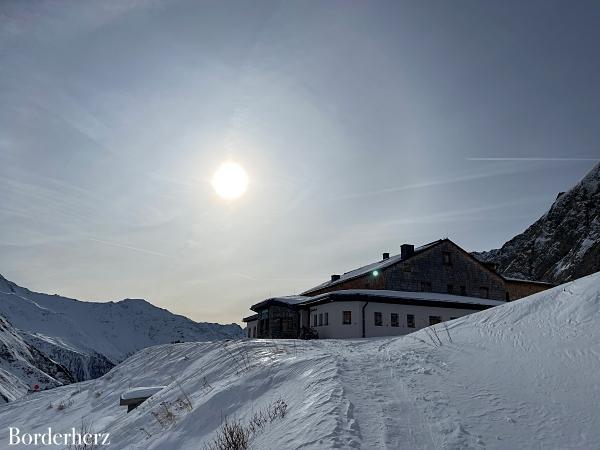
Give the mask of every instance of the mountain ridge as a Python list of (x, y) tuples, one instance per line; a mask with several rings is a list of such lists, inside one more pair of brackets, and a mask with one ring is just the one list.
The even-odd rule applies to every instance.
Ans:
[(483, 261), (495, 263), (499, 272), (505, 276), (561, 284), (600, 271), (600, 163), (597, 163), (583, 179), (568, 191), (559, 193), (548, 211), (522, 233), (513, 237), (500, 248), (482, 252), (473, 252), (474, 256)]
[[(0, 320), (5, 320), (11, 327), (10, 333), (31, 351), (38, 353), (67, 371), (72, 379), (67, 378), (65, 382), (82, 381), (99, 377), (137, 351), (150, 346), (175, 342), (220, 340), (241, 337), (242, 331), (238, 324), (223, 325), (212, 323), (196, 322), (184, 316), (171, 313), (166, 309), (155, 306), (143, 299), (126, 299), (115, 302), (87, 302), (60, 296), (34, 292), (0, 276)], [(20, 372), (10, 365), (9, 356), (7, 352), (0, 359), (7, 371), (20, 378)], [(48, 382), (46, 387), (53, 387), (57, 384)]]

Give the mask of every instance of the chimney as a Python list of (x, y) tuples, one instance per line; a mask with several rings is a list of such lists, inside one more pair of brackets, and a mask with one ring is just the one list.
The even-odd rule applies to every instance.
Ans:
[(331, 280), (332, 282), (335, 281), (339, 280), (341, 276), (338, 274), (332, 274), (331, 276)]
[(410, 257), (414, 254), (414, 245), (410, 244), (402, 244), (401, 247), (401, 260), (404, 260)]
[(384, 260), (389, 259), (390, 255), (388, 252), (384, 252), (386, 253), (383, 253), (383, 257), (382, 259)]

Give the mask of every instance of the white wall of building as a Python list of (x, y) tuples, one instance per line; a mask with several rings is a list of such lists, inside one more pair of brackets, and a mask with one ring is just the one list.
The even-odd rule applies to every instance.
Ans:
[[(463, 309), (381, 303), (370, 301), (365, 308), (365, 323), (366, 337), (404, 335), (429, 326), (429, 316), (439, 316), (443, 322), (477, 312), (473, 310)], [(346, 302), (332, 302), (310, 307), (310, 324), (318, 333), (320, 338), (362, 338), (362, 308), (365, 302), (353, 301)], [(317, 315), (317, 324), (319, 315), (328, 313), (328, 325), (321, 325), (313, 326), (313, 317)], [(343, 325), (343, 311), (351, 311), (352, 319), (349, 325)], [(391, 327), (391, 313), (397, 313), (399, 317), (399, 327)], [(407, 314), (415, 315), (415, 328), (407, 328)], [(375, 326), (374, 312), (382, 312), (382, 326)]]
[(258, 331), (257, 328), (258, 324), (258, 320), (255, 320), (247, 322), (246, 330), (246, 337), (251, 338), (255, 337)]
[[(318, 333), (320, 338), (353, 338), (362, 336), (362, 327), (361, 310), (364, 302), (350, 301), (348, 302), (332, 302), (310, 307), (310, 321), (311, 327), (315, 329)], [(328, 325), (318, 326), (313, 326), (313, 319), (315, 315), (323, 314), (328, 312)], [(343, 311), (351, 311), (351, 324), (347, 325), (343, 325)]]

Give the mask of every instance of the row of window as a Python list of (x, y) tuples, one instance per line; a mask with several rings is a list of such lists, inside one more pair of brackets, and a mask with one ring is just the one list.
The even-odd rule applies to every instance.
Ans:
[[(399, 327), (399, 313), (390, 313), (390, 323), (391, 327)], [(380, 312), (374, 312), (374, 326), (383, 326), (383, 314)], [(406, 314), (406, 328), (415, 328), (415, 316), (412, 314)], [(441, 316), (433, 316), (429, 315), (429, 325), (434, 325), (443, 321)], [(456, 319), (456, 317), (451, 317), (450, 320)]]
[[(400, 327), (399, 317), (399, 313), (390, 313), (390, 323), (391, 327)], [(374, 326), (383, 326), (383, 313), (379, 312), (374, 312)], [(415, 328), (415, 316), (412, 314), (406, 314), (406, 326), (409, 328)]]
[[(451, 266), (453, 265), (452, 256), (451, 252), (444, 251), (443, 253), (442, 251), (442, 262), (444, 266)], [(408, 264), (407, 263), (403, 265), (403, 268), (405, 272), (410, 272), (412, 271), (412, 267)]]
[[(320, 326), (324, 326), (329, 324), (328, 317), (328, 313), (313, 314), (313, 327)], [(400, 327), (400, 315), (397, 313), (390, 313), (390, 323), (391, 327)], [(342, 325), (350, 325), (352, 322), (352, 311), (343, 311), (342, 316)], [(383, 326), (383, 312), (374, 312), (374, 326)], [(415, 316), (412, 314), (406, 314), (406, 328), (415, 328)], [(432, 325), (443, 322), (441, 316), (429, 316), (429, 325)], [(450, 320), (456, 319), (456, 317), (451, 317)]]
[[(458, 294), (466, 297), (467, 293), (466, 286), (462, 285), (456, 290), (454, 284), (447, 284), (447, 294)], [(421, 281), (419, 287), (421, 292), (432, 292), (432, 287), (431, 282), (425, 281)], [(484, 298), (489, 298), (489, 288), (483, 286), (479, 288), (479, 297)]]

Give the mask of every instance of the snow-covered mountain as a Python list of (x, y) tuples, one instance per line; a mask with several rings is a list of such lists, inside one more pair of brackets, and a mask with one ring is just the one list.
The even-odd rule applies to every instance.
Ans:
[[(110, 432), (111, 449), (196, 449), (212, 442), (224, 420), (250, 430), (250, 448), (302, 448), (487, 449), (543, 448), (554, 449), (597, 449), (600, 436), (598, 373), (600, 369), (597, 347), (600, 337), (600, 274), (595, 274), (538, 294), (401, 337), (354, 340), (276, 341), (254, 340), (166, 345), (143, 349), (100, 378), (29, 395), (0, 409), (0, 429), (17, 426), (23, 432), (69, 432), (74, 424), (87, 423), (94, 432)], [(167, 386), (130, 413), (118, 403), (120, 395), (129, 388), (149, 386)], [(287, 406), (283, 414), (259, 415), (282, 402)]]
[[(32, 292), (0, 276), (0, 316), (7, 319), (11, 335), (29, 349), (43, 355), (66, 370), (76, 382), (101, 376), (136, 351), (149, 346), (174, 342), (215, 340), (239, 337), (243, 331), (237, 324), (225, 325), (210, 323), (199, 323), (154, 306), (143, 300), (128, 299), (117, 302), (96, 303), (80, 301), (59, 296)], [(6, 370), (21, 378), (20, 372), (2, 355), (1, 359)], [(54, 375), (39, 367), (50, 376)]]
[(23, 395), (35, 385), (51, 388), (75, 382), (75, 380), (67, 369), (45, 355), (35, 348), (24, 341), (17, 330), (4, 318), (0, 316), (0, 399), (4, 402), (11, 401)]
[(479, 259), (497, 264), (498, 271), (505, 276), (559, 283), (573, 280), (586, 275), (600, 271), (600, 162), (574, 187), (566, 193), (560, 193), (548, 212), (539, 219), (524, 232), (508, 241), (499, 249), (473, 254)]

